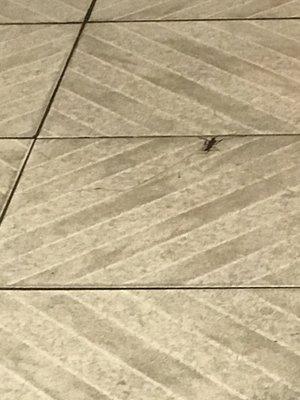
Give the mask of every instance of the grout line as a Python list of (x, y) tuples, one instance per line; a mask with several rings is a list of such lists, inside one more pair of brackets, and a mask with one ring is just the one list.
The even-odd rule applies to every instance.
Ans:
[(42, 21), (20, 22), (0, 22), (0, 26), (37, 25), (71, 25), (82, 24), (85, 22), (85, 24), (90, 24), (127, 23), (152, 23), (175, 22), (204, 22), (239, 21), (265, 21), (288, 20), (300, 20), (300, 17), (248, 17), (243, 18), (197, 18), (175, 19), (156, 19), (122, 20), (99, 20), (79, 21)]
[(51, 108), (53, 102), (63, 79), (70, 62), (79, 42), (81, 36), (88, 20), (89, 19), (93, 9), (96, 2), (96, 0), (92, 0), (88, 10), (82, 23), (78, 33), (71, 50), (65, 64), (63, 69), (57, 82), (52, 94), (45, 111), (43, 116), (37, 129), (36, 133), (34, 137), (37, 138), (39, 135), (42, 128)]
[(32, 136), (21, 136), (23, 137), (15, 136), (11, 136), (7, 137), (3, 136), (4, 137), (0, 136), (0, 140), (31, 140), (35, 138)]
[(16, 179), (14, 183), (0, 215), (0, 227), (6, 214), (13, 197), (24, 171), (28, 161), (33, 149), (36, 139), (33, 139), (25, 158), (21, 167), (17, 175)]
[(52, 94), (46, 108), (35, 134), (31, 139), (33, 139), (24, 161), (18, 173), (15, 181), (2, 211), (0, 215), (0, 226), (1, 226), (9, 207), (13, 197), (16, 191), (22, 176), (40, 132), (49, 113), (50, 109), (63, 78), (73, 55), (79, 42), (82, 33), (88, 20), (89, 19), (96, 1), (97, 0), (92, 0), (78, 33), (68, 57), (58, 80), (56, 84)]
[(251, 135), (247, 134), (235, 135), (234, 134), (230, 135), (221, 135), (223, 134), (217, 135), (208, 134), (206, 135), (154, 135), (132, 136), (128, 135), (124, 136), (120, 135), (110, 136), (90, 136), (68, 137), (62, 137), (52, 136), (54, 137), (49, 136), (49, 137), (45, 136), (38, 139), (41, 139), (70, 139), (123, 139), (121, 138), (128, 139), (153, 139), (160, 138), (158, 139), (167, 138), (197, 138), (204, 139), (210, 137), (234, 138), (245, 137), (273, 137), (271, 136), (277, 137), (277, 136), (281, 137), (285, 137), (300, 136), (300, 134), (255, 134)]
[(37, 22), (34, 21), (30, 22), (0, 22), (0, 26), (21, 26), (40, 25), (73, 25), (78, 24), (78, 25), (83, 23), (83, 21), (39, 21)]
[(175, 22), (210, 22), (233, 21), (265, 21), (288, 20), (299, 20), (300, 17), (252, 17), (247, 18), (197, 18), (175, 19), (151, 19), (127, 20), (125, 19), (121, 20), (114, 19), (116, 20), (92, 20), (87, 23), (103, 24), (110, 23), (152, 23)]
[(79, 286), (70, 287), (66, 286), (44, 287), (46, 286), (34, 287), (15, 287), (9, 286), (5, 287), (0, 287), (0, 291), (144, 291), (185, 290), (275, 290), (299, 290), (300, 286), (282, 285), (270, 285), (268, 286), (131, 286), (115, 286), (97, 287), (93, 286), (89, 287)]
[[(211, 137), (225, 138), (240, 138), (247, 137), (245, 138), (258, 137), (263, 137), (267, 138), (276, 137), (296, 137), (300, 136), (300, 134), (295, 134), (289, 133), (287, 134), (242, 134), (238, 135), (234, 134), (221, 135), (223, 134), (215, 135), (210, 134), (204, 135), (154, 135), (132, 136), (128, 135), (100, 136), (49, 136), (37, 137), (38, 140), (63, 140), (100, 139), (147, 139), (180, 138), (196, 138), (203, 139)], [(35, 138), (34, 136), (28, 137), (27, 136), (23, 137), (13, 136), (8, 137), (0, 137), (0, 141), (3, 140), (31, 140)]]

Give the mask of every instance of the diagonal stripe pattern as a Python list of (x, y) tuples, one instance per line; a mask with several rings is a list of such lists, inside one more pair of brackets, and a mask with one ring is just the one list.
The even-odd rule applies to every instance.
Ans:
[(12, 188), (20, 167), (30, 145), (30, 140), (23, 140), (22, 142), (18, 140), (10, 140), (0, 139), (0, 215), (5, 203), (8, 195)]
[[(299, 0), (98, 0), (91, 18), (105, 23), (84, 23), (76, 36), (91, 0), (0, 0), (0, 192), (0, 207), (5, 213), (0, 236), (0, 398), (4, 400), (294, 400), (300, 398), (300, 307), (299, 96), (300, 90)], [(31, 140), (48, 104), (40, 136)], [(203, 142), (209, 135), (223, 138), (214, 142)]]
[(94, 11), (92, 15), (92, 20), (127, 20), (132, 21), (136, 20), (191, 19), (242, 18), (265, 18), (288, 17), (300, 17), (300, 0), (200, 0), (99, 0), (96, 4)]
[(262, 285), (280, 278), (282, 285), (296, 285), (300, 283), (299, 270), (299, 136), (239, 138), (224, 139), (210, 154), (202, 151), (203, 142), (196, 138), (108, 139), (46, 140), (38, 141), (3, 224), (0, 246), (0, 285), (33, 286), (80, 285), (84, 286), (139, 285), (191, 285), (195, 286), (226, 285)]
[(91, 1), (89, 0), (14, 0), (0, 0), (0, 23), (31, 22), (49, 22), (53, 21), (57, 22), (62, 21), (82, 21)]
[(158, 136), (216, 135), (299, 134), (300, 47), (293, 30), (290, 36), (288, 28), (290, 21), (281, 21), (281, 30), (286, 29), (284, 33), (274, 31), (276, 21), (224, 21), (220, 22), (140, 23), (88, 25), (61, 86), (42, 132), (42, 137), (65, 136)]
[(299, 344), (297, 337), (299, 330), (299, 292), (289, 291), (222, 290), (218, 291), (174, 291), (94, 292), (62, 293), (54, 292), (0, 293), (0, 373), (2, 385), (0, 391), (5, 399), (30, 399), (35, 398), (44, 400), (74, 398), (92, 400), (125, 400), (129, 398), (133, 400), (197, 400), (202, 398), (224, 400), (242, 400), (257, 399), (290, 400), (298, 398), (300, 393)]
[(28, 26), (0, 26), (0, 137), (33, 136), (36, 130), (65, 61), (73, 44), (78, 30), (77, 26), (67, 26), (47, 25), (43, 26), (32, 25)]

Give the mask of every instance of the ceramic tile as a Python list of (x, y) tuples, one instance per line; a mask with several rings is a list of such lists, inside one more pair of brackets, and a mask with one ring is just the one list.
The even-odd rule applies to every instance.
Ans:
[(295, 400), (299, 398), (300, 389), (299, 346), (299, 291), (227, 291), (103, 292), (54, 292), (0, 293), (0, 354), (1, 398), (7, 400), (24, 399), (63, 400), (67, 398), (91, 400), (129, 399), (136, 400), (198, 400), (202, 399), (235, 400)]
[(0, 0), (0, 22), (8, 23), (19, 22), (47, 22), (56, 21), (56, 22), (63, 21), (82, 21), (90, 4), (90, 0), (14, 0)]
[(30, 26), (0, 26), (0, 137), (31, 136), (35, 133), (42, 115), (68, 55), (71, 49), (79, 27), (70, 25), (66, 26), (50, 25), (39, 26), (32, 25)]
[(295, 17), (300, 16), (300, 0), (200, 0), (104, 0), (99, 0), (96, 4), (92, 17), (93, 20), (135, 20), (186, 19), (242, 18), (272, 17)]
[[(299, 134), (299, 78), (299, 61), (300, 47), (295, 38), (296, 32), (292, 25), (290, 38), (288, 28), (290, 21), (280, 21), (280, 32), (276, 32), (276, 21), (242, 22), (216, 22), (135, 23), (125, 24), (92, 24), (87, 27), (61, 86), (41, 135), (45, 137), (68, 136), (170, 136), (207, 135)], [(280, 33), (286, 28), (285, 34)], [(299, 26), (298, 21), (293, 22)]]
[(115, 139), (39, 140), (29, 162), (2, 226), (3, 238), (0, 244), (0, 284), (22, 286), (99, 286), (124, 285), (128, 286), (149, 285), (154, 286), (177, 285), (201, 286), (230, 285), (265, 285), (277, 280), (280, 285), (299, 285), (299, 233), (299, 160), (300, 138), (295, 136), (285, 137), (241, 138), (225, 139), (208, 153), (202, 151), (203, 141), (197, 138)]
[(28, 150), (30, 144), (29, 140), (10, 140), (0, 139), (0, 215), (5, 203), (8, 195), (10, 191), (17, 176), (19, 169), (26, 154)]

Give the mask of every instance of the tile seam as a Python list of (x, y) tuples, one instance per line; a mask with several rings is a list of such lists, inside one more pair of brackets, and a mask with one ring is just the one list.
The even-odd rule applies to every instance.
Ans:
[[(234, 134), (222, 134), (214, 135), (210, 134), (204, 135), (150, 135), (136, 136), (132, 135), (96, 136), (40, 136), (36, 139), (41, 140), (69, 140), (92, 139), (158, 139), (195, 138), (203, 139), (211, 137), (220, 138), (218, 137), (227, 138), (250, 138), (259, 137), (264, 138), (283, 137), (299, 137), (300, 133), (298, 134), (290, 133), (284, 134), (242, 134), (238, 135)], [(34, 139), (34, 136), (25, 136), (21, 137), (15, 136), (0, 136), (0, 140), (30, 140)]]
[[(267, 21), (296, 20), (300, 20), (300, 16), (293, 16), (289, 17), (262, 17), (228, 18), (202, 18), (162, 19), (129, 19), (119, 20), (115, 19), (91, 20), (90, 19), (85, 22), (87, 24), (107, 24), (111, 23), (115, 24), (124, 23), (157, 23), (180, 22), (209, 22), (244, 21)], [(4, 22), (0, 22), (0, 26), (27, 25), (71, 25), (69, 24), (78, 25), (83, 24), (85, 20), (79, 21), (74, 20), (68, 21), (31, 21), (27, 22), (23, 21)]]
[(188, 290), (193, 291), (211, 291), (234, 290), (257, 290), (261, 291), (270, 290), (293, 290), (295, 291), (300, 289), (300, 286), (282, 285), (272, 285), (268, 286), (131, 286), (108, 286), (104, 287), (98, 286), (99, 287), (89, 286), (84, 287), (82, 286), (52, 286), (20, 287), (6, 286), (0, 287), (0, 291), (69, 291), (184, 291)]
[(27, 153), (19, 170), (16, 178), (14, 182), (7, 198), (3, 207), (2, 211), (0, 215), (0, 228), (6, 215), (11, 202), (19, 184), (25, 169), (33, 150), (38, 137), (48, 115), (54, 100), (67, 69), (80, 40), (82, 34), (91, 14), (97, 0), (92, 0), (84, 18), (82, 22), (79, 30), (63, 68), (57, 81), (47, 105), (38, 126), (34, 135), (30, 138), (32, 141)]

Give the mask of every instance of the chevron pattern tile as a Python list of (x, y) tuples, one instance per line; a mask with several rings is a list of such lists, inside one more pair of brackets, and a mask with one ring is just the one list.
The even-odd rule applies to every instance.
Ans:
[(0, 0), (0, 400), (300, 400), (300, 111), (300, 0)]
[(8, 140), (0, 139), (0, 215), (3, 208), (6, 202), (8, 194), (11, 190), (15, 180), (17, 176), (23, 160), (29, 148), (30, 142), (29, 140), (22, 141), (18, 140)]
[(300, 283), (299, 268), (300, 245), (299, 205), (299, 156), (300, 136), (285, 137), (238, 138), (222, 140), (209, 154), (202, 150), (203, 142), (198, 138), (170, 138), (46, 140), (38, 141), (2, 227), (3, 238), (0, 242), (0, 285), (19, 286), (145, 286), (183, 285), (188, 286), (250, 285), (261, 286), (267, 284), (296, 285)]
[(6, 400), (25, 399), (57, 400), (74, 399), (97, 400), (158, 400), (200, 400), (205, 399), (230, 400), (297, 400), (300, 394), (300, 364), (299, 327), (300, 302), (299, 292), (274, 290), (262, 292), (253, 290), (241, 291), (228, 290), (215, 292), (170, 291), (160, 292), (149, 291), (125, 292), (54, 292), (0, 293), (0, 356), (1, 398)]
[(35, 25), (27, 26), (0, 26), (0, 137), (30, 136), (34, 135), (48, 101), (72, 46), (79, 28), (71, 25), (64, 26), (50, 25), (39, 26)]
[(92, 20), (133, 20), (188, 19), (204, 19), (227, 18), (253, 18), (268, 17), (272, 18), (281, 17), (300, 17), (300, 0), (200, 0), (98, 0), (92, 15)]
[[(219, 22), (205, 22), (105, 24), (93, 24), (88, 26), (60, 88), (41, 135), (42, 137), (121, 136), (163, 136), (216, 135), (299, 134), (300, 96), (300, 85), (299, 62), (300, 46), (292, 27), (289, 35), (289, 21), (281, 21), (281, 32), (285, 29), (285, 33), (276, 33), (276, 21), (225, 21)], [(293, 22), (299, 27), (298, 21)]]
[(82, 21), (90, 4), (90, 0), (0, 0), (0, 23), (28, 22), (75, 21)]

